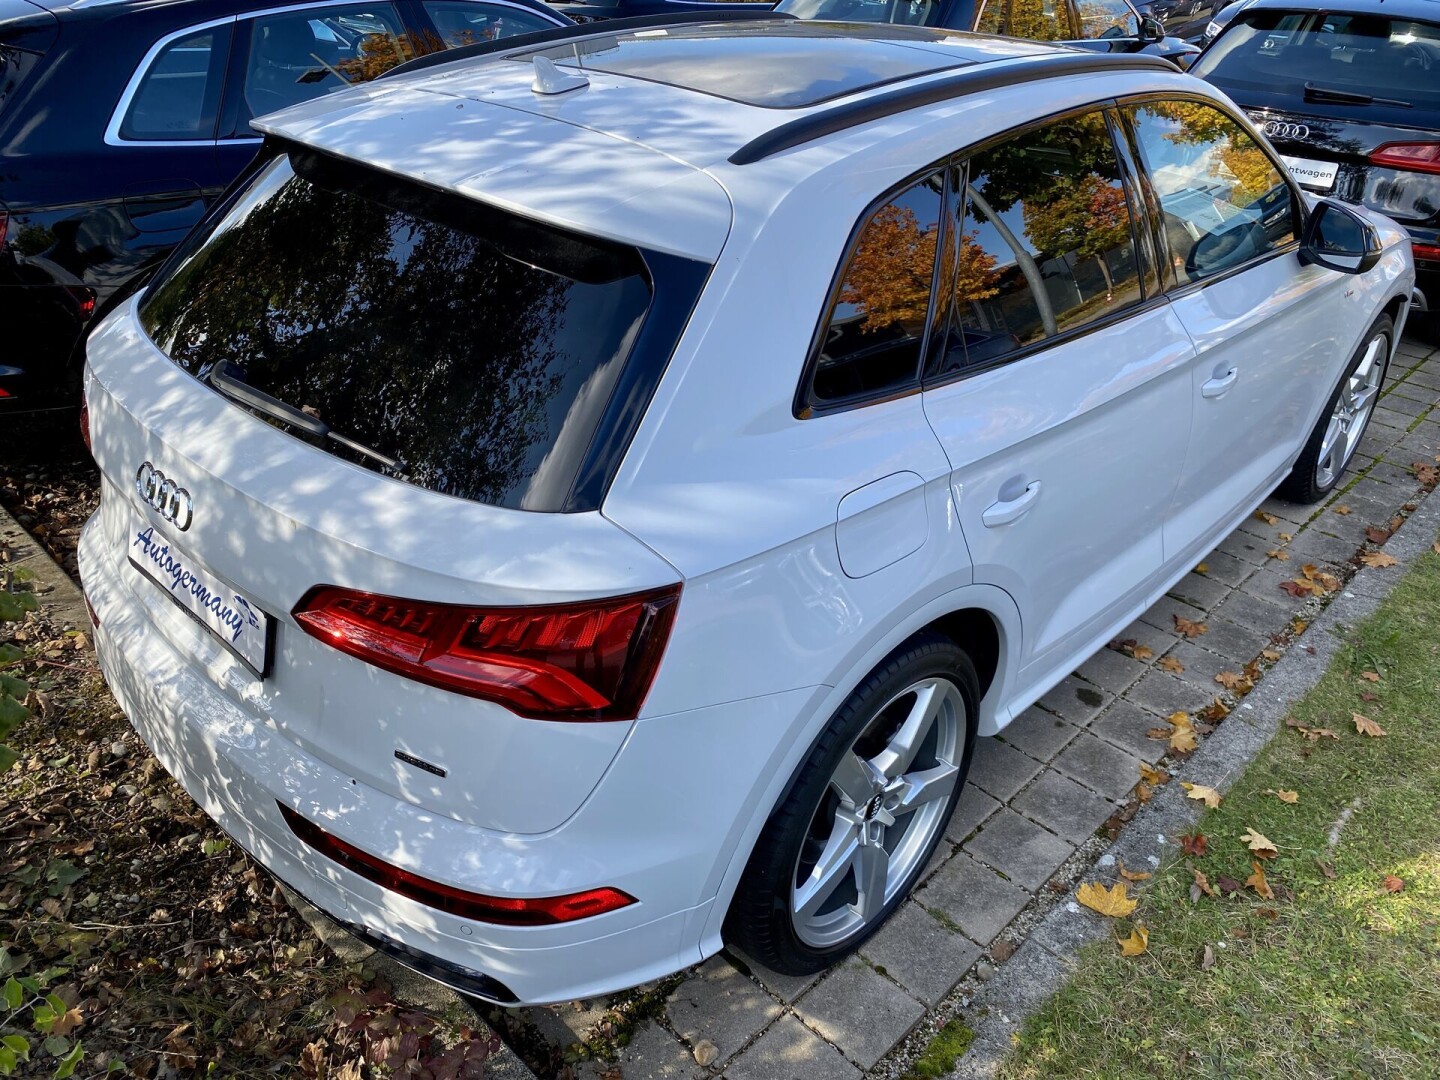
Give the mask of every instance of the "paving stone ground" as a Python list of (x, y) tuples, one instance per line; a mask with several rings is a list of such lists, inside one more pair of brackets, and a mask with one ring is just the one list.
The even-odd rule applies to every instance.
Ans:
[[(1402, 342), (1374, 418), (1340, 491), (1319, 509), (1270, 500), (1204, 559), (1204, 571), (1191, 573), (1116, 639), (1133, 640), (1142, 661), (1113, 646), (1099, 651), (995, 738), (979, 740), (968, 782), (940, 849), (913, 895), (857, 956), (819, 977), (791, 980), (724, 952), (694, 970), (672, 993), (659, 1019), (636, 1034), (619, 1061), (623, 1080), (723, 1076), (737, 1080), (847, 1080), (871, 1070), (970, 970), (1060, 868), (1122, 805), (1139, 776), (1139, 764), (1158, 761), (1166, 746), (1145, 734), (1171, 712), (1202, 710), (1222, 688), (1213, 679), (1254, 659), (1307, 602), (1279, 587), (1308, 563), (1329, 571), (1353, 558), (1371, 525), (1382, 526), (1420, 490), (1410, 467), (1416, 460), (1434, 463), (1440, 442), (1440, 351), (1408, 337)], [(603, 1011), (604, 1002), (556, 1010), (528, 1010), (539, 1029), (561, 1047), (584, 1036), (586, 1022)], [(1207, 633), (1188, 641), (1174, 628), (1176, 615), (1207, 624)], [(707, 1067), (698, 1066), (691, 1051), (704, 1040), (718, 1051)], [(581, 1076), (600, 1077), (609, 1066), (587, 1061), (577, 1071)], [(1179, 672), (1160, 667), (1162, 657), (1179, 663)], [(1277, 549), (1292, 553), (1283, 562), (1266, 554)]]

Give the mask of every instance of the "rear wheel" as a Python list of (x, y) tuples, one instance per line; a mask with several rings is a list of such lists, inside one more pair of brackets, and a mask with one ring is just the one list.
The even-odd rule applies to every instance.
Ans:
[(1300, 503), (1314, 503), (1325, 497), (1336, 487), (1364, 435), (1382, 388), (1393, 339), (1393, 324), (1388, 316), (1381, 316), (1372, 326), (1364, 341), (1351, 360), (1341, 381), (1329, 401), (1291, 473), (1276, 492), (1283, 498)]
[(906, 896), (930, 858), (951, 817), (965, 779), (973, 743), (979, 681), (967, 654), (947, 638), (926, 634), (905, 645), (868, 676), (834, 716), (759, 838), (729, 913), (726, 936), (759, 961), (785, 974), (802, 975), (818, 971), (847, 954), (873, 933)]

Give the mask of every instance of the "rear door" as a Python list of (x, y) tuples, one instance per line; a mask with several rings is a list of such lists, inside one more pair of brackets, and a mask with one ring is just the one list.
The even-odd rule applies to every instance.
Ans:
[(1037, 679), (1141, 603), (1166, 563), (1161, 524), (1177, 488), (1192, 412), (1187, 375), (1194, 349), (1147, 268), (1148, 247), (1136, 242), (1138, 217), (1106, 115), (1099, 108), (1017, 132), (969, 157), (956, 178), (949, 329), (936, 337), (923, 396), (928, 417), (950, 458), (953, 491), (977, 580), (1000, 586), (1017, 601), (1024, 627), (1022, 664)]
[(1173, 284), (1170, 303), (1197, 348), (1189, 379), (1195, 422), (1167, 536), (1167, 550), (1179, 554), (1213, 537), (1214, 530), (1246, 510), (1282, 478), (1339, 375), (1340, 364), (1363, 329), (1364, 309), (1345, 300), (1346, 276), (1315, 266), (1302, 266), (1296, 256), (1302, 204), (1270, 154), (1237, 120), (1208, 101), (1171, 98), (1128, 103), (1122, 109), (1161, 212), (1160, 243)]

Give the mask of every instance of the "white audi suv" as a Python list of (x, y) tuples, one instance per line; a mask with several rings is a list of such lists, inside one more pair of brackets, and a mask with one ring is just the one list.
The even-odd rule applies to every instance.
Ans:
[(88, 423), (104, 491), (79, 553), (102, 670), (140, 735), (201, 806), (269, 871), (359, 935), (435, 977), (502, 1004), (582, 999), (688, 967), (730, 942), (784, 973), (811, 973), (857, 947), (903, 899), (936, 847), (959, 797), (976, 738), (994, 734), (1159, 597), (1272, 491), (1312, 501), (1337, 485), (1369, 418), (1411, 298), (1409, 238), (1381, 216), (1308, 197), (1224, 95), (1151, 56), (1079, 54), (1028, 42), (907, 27), (701, 17), (556, 30), (423, 59), (371, 84), (265, 117), (261, 155), (145, 290), (106, 317), (88, 343)]

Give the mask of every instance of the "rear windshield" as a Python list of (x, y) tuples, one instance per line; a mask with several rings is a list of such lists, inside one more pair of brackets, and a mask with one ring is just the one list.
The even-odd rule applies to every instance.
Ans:
[(1430, 113), (1440, 108), (1440, 79), (1433, 73), (1440, 69), (1440, 24), (1370, 13), (1290, 12), (1265, 10), (1244, 12), (1192, 67), (1191, 72), (1231, 91), (1246, 90), (1274, 94), (1290, 87), (1295, 97), (1327, 104), (1344, 100), (1339, 95), (1361, 95), (1354, 105), (1375, 107), (1364, 118), (1425, 125), (1429, 122), (1416, 117), (1418, 109)]
[(439, 192), (318, 154), (294, 150), (266, 162), (209, 232), (171, 260), (140, 306), (141, 323), (154, 342), (179, 365), (269, 422), (335, 455), (434, 491), (504, 507), (545, 511), (591, 509), (571, 497), (578, 476), (589, 470), (613, 390), (634, 382), (622, 376), (653, 301), (652, 278), (644, 252), (549, 228), (457, 195)]

